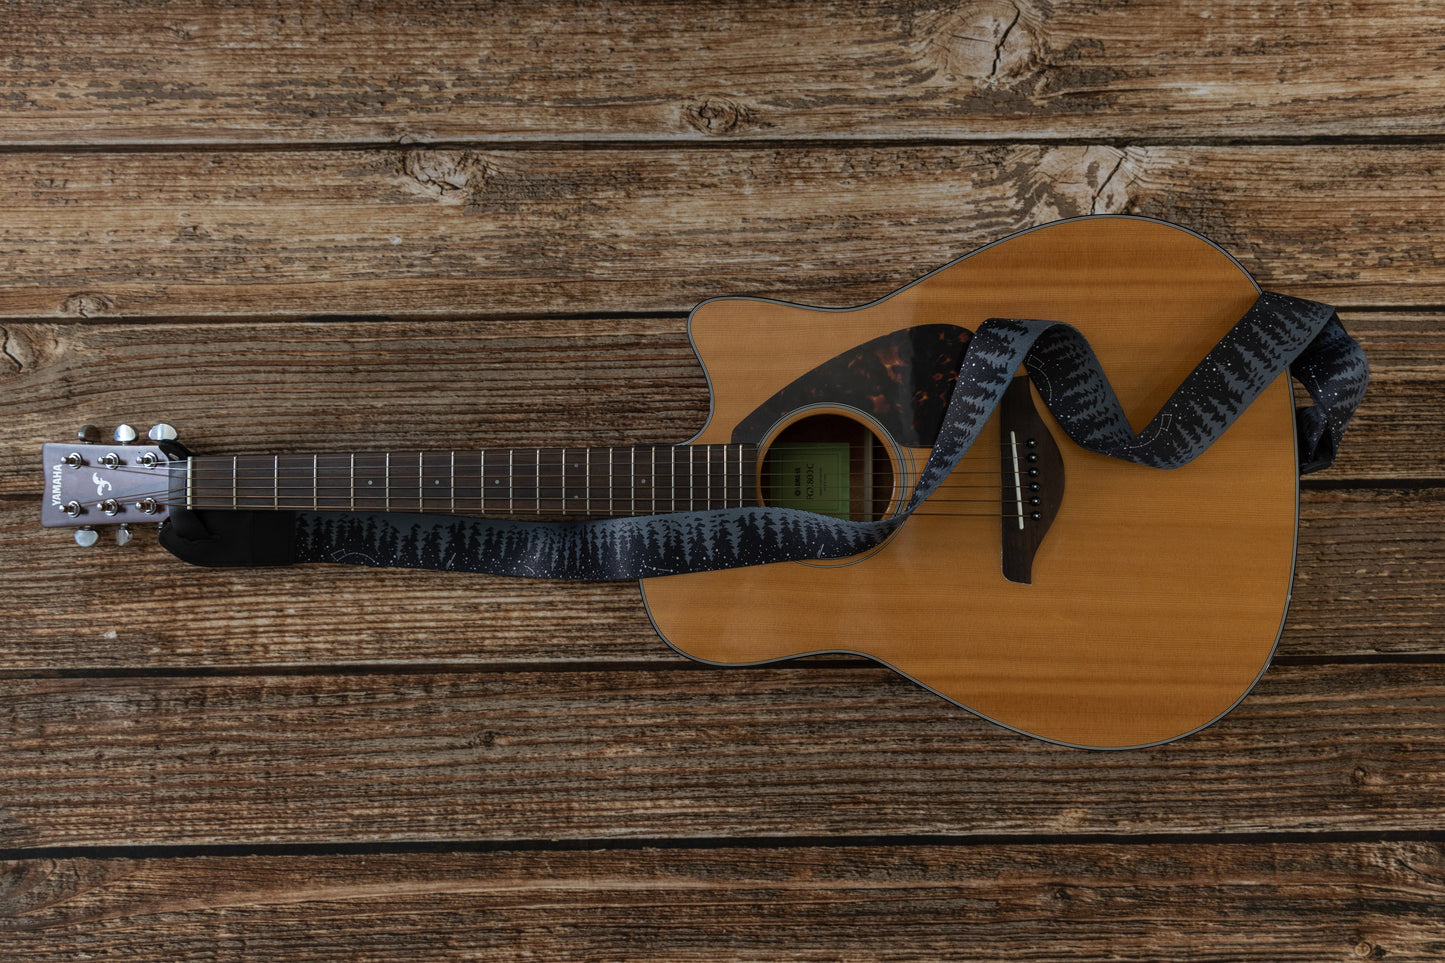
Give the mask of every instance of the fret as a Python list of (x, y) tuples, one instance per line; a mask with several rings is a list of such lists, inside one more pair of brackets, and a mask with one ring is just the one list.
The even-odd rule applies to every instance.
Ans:
[(381, 511), (386, 509), (386, 500), (379, 479), (384, 463), (384, 457), (381, 453), (369, 452), (354, 454), (352, 462), (354, 494), (352, 500), (356, 509), (362, 511)]
[[(727, 448), (724, 444), (716, 448), (709, 444), (702, 454), (702, 458), (707, 464), (707, 503), (705, 507), (710, 511), (719, 507), (712, 502), (712, 476), (718, 473), (718, 455), (722, 455), (722, 477), (727, 477)], [(721, 503), (727, 503), (725, 492)]]
[[(233, 456), (230, 460), (230, 485), (229, 502), (232, 509), (269, 509), (271, 500), (269, 456)], [(224, 495), (215, 501), (222, 506), (226, 503), (227, 499)]]
[(660, 479), (656, 484), (667, 492), (668, 504), (666, 510), (671, 513), (677, 511), (676, 478), (676, 446), (665, 446), (666, 456), (662, 467), (666, 469), (667, 476), (665, 486)]
[(636, 516), (636, 448), (630, 449), (631, 463), (631, 469), (630, 474), (632, 481), (630, 486), (631, 496), (631, 514)]
[(348, 503), (350, 511), (355, 509), (355, 456), (354, 453), (349, 456), (348, 473)]
[[(485, 456), (480, 459), (481, 475), (481, 483), (483, 491), (481, 505), (483, 514), (498, 515), (508, 513), (503, 501), (502, 484), (507, 476), (504, 476), (498, 457), (493, 457), (490, 467)], [(502, 452), (496, 452), (494, 456), (500, 456)], [(488, 499), (493, 499), (489, 504)]]
[[(456, 494), (457, 512), (461, 514), (486, 514), (485, 469), (484, 453), (478, 452), (474, 454), (464, 452), (460, 455), (462, 464), (459, 475), (454, 473), (453, 484)], [(474, 477), (466, 464), (475, 459), (475, 474)], [(475, 486), (471, 481), (475, 477)]]
[(417, 471), (419, 495), (418, 511), (431, 513), (453, 513), (455, 504), (454, 453), (441, 451), (417, 452), (418, 467)]
[(411, 459), (406, 452), (387, 453), (386, 462), (386, 479), (385, 492), (388, 511), (416, 511), (421, 501), (421, 492), (420, 475), (414, 471), (408, 463)]
[(738, 492), (737, 501), (739, 505), (744, 504), (744, 498), (743, 494), (744, 490), (743, 467), (743, 455), (742, 446), (738, 445)]
[[(565, 490), (564, 497), (565, 513), (570, 516), (590, 517), (590, 492), (594, 482), (590, 474), (590, 460), (587, 453), (590, 449), (582, 449), (582, 460), (577, 459), (574, 451), (570, 468), (574, 481), (571, 488)], [(581, 479), (580, 484), (575, 479), (580, 475)]]
[(742, 446), (738, 445), (738, 490), (737, 501), (738, 505), (745, 504), (743, 466), (743, 453)]
[(449, 489), (450, 500), (449, 509), (451, 513), (455, 514), (456, 510), (456, 485), (455, 462), (455, 450), (449, 453), (449, 467), (450, 491)]
[(384, 511), (391, 511), (390, 500), (390, 452), (384, 453), (383, 482)]
[[(316, 510), (329, 511), (349, 510), (352, 505), (352, 466), (354, 455), (327, 454), (313, 457), (311, 470), (313, 481), (313, 506)], [(299, 476), (305, 474), (306, 466), (299, 466), (292, 471)]]
[(559, 516), (567, 514), (565, 480), (566, 476), (565, 449), (537, 449), (536, 461), (538, 465), (536, 510), (536, 514)]
[(487, 509), (487, 454), (485, 450), (483, 453), (477, 455), (477, 510), (485, 515), (491, 515), (491, 511)]

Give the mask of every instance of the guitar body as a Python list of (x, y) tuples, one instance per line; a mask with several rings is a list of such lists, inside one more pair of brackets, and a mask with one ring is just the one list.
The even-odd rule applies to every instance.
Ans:
[[(857, 653), (873, 659), (983, 717), (1041, 739), (1091, 748), (1137, 748), (1182, 737), (1216, 720), (1242, 699), (1267, 667), (1285, 618), (1293, 572), (1298, 501), (1293, 403), (1287, 375), (1281, 375), (1201, 457), (1179, 469), (1161, 471), (1085, 452), (1068, 440), (1034, 396), (1062, 457), (1065, 484), (1058, 514), (1037, 550), (1028, 583), (1007, 579), (1001, 569), (1000, 444), (996, 418), (943, 487), (886, 543), (863, 557), (826, 563), (786, 563), (643, 580), (643, 600), (661, 636), (686, 656), (712, 664), (755, 664), (819, 653)], [(868, 424), (875, 435), (889, 435), (885, 420), (859, 406), (857, 385), (810, 384), (805, 411), (769, 412), (783, 390), (876, 339), (921, 325), (955, 325), (971, 330), (991, 316), (1069, 321), (1088, 337), (1135, 428), (1139, 429), (1259, 294), (1253, 280), (1226, 252), (1199, 236), (1166, 223), (1131, 217), (1088, 217), (1025, 232), (979, 250), (870, 305), (846, 310), (818, 309), (766, 300), (733, 298), (705, 301), (692, 314), (689, 333), (712, 386), (712, 416), (692, 444), (768, 443), (782, 425), (805, 414), (826, 413)], [(929, 451), (914, 438), (879, 437), (895, 501), (910, 490)], [(757, 437), (735, 437), (760, 417), (769, 424)]]

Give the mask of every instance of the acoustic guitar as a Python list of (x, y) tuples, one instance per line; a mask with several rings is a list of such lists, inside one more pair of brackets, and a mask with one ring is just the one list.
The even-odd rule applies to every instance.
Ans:
[[(1090, 748), (1142, 747), (1173, 740), (1218, 720), (1243, 698), (1267, 668), (1287, 611), (1294, 565), (1298, 478), (1292, 391), (1283, 373), (1200, 458), (1168, 472), (1088, 453), (1069, 442), (1025, 377), (1017, 378), (986, 431), (941, 488), (885, 542), (856, 558), (791, 562), (643, 579), (642, 600), (660, 635), (683, 655), (715, 665), (751, 665), (823, 652), (866, 655), (985, 719), (1040, 739)], [(702, 302), (690, 316), (689, 333), (712, 390), (707, 426), (686, 444), (665, 447), (191, 456), (159, 425), (147, 444), (122, 425), (114, 440), (45, 445), (44, 525), (72, 527), (83, 545), (112, 525), (122, 542), (136, 523), (165, 521), (173, 507), (333, 512), (417, 512), (541, 519), (655, 514), (764, 503), (863, 520), (900, 511), (931, 448), (970, 330), (992, 316), (1068, 321), (1086, 335), (1137, 430), (1259, 295), (1250, 275), (1220, 247), (1185, 229), (1148, 219), (1110, 216), (1058, 222), (986, 246), (869, 305), (827, 310), (753, 297)], [(417, 545), (422, 564), (436, 546)]]

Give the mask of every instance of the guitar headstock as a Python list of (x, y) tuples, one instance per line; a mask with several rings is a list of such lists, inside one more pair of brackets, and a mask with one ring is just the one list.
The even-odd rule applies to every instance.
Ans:
[(181, 484), (171, 467), (186, 460), (188, 452), (175, 441), (176, 431), (168, 425), (154, 425), (148, 436), (151, 443), (137, 443), (137, 432), (127, 424), (116, 427), (111, 443), (100, 443), (98, 430), (88, 427), (80, 430), (78, 442), (45, 444), (41, 452), (47, 480), (40, 521), (44, 527), (73, 527), (78, 545), (93, 546), (99, 538), (97, 526), (115, 526), (118, 544), (129, 542), (131, 524), (158, 523), (167, 519), (170, 505), (183, 493), (172, 488)]

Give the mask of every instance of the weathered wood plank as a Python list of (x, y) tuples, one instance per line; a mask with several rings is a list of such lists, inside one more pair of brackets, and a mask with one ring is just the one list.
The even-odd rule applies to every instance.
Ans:
[(1380, 480), (1445, 479), (1445, 383), (1445, 312), (1429, 310), (1409, 313), (1374, 312), (1355, 314), (1343, 312), (1342, 322), (1363, 347), (1370, 365), (1370, 385), (1334, 467), (1317, 478), (1337, 480), (1358, 478)]
[(721, 673), (709, 670), (225, 678), (19, 679), (0, 682), (0, 724), (6, 733), (6, 764), (0, 771), (0, 847), (400, 840), (495, 840), (847, 835), (1323, 831), (1434, 831), (1445, 786), (1445, 691), (1438, 665), (1277, 666), (1233, 715), (1188, 739), (1147, 751), (1100, 753), (1051, 747), (984, 723), (880, 669), (794, 668)]
[(0, 927), (10, 960), (69, 962), (82, 954), (116, 960), (211, 960), (219, 958), (406, 960), (485, 953), (488, 959), (705, 960), (777, 957), (801, 960), (880, 960), (957, 959), (1160, 961), (1174, 959), (1312, 963), (1369, 959), (1426, 960), (1445, 955), (1445, 934), (1439, 918), (1445, 862), (1438, 842), (1373, 843), (928, 846), (624, 851), (281, 857), (19, 860), (0, 865)]
[[(142, 531), (130, 546), (78, 549), (65, 531), (39, 529), (33, 500), (0, 500), (0, 591), (10, 615), (0, 629), (0, 673), (348, 665), (517, 667), (654, 664), (667, 668), (687, 664), (656, 637), (633, 583), (567, 583), (339, 566), (309, 566), (286, 569), (201, 569), (182, 564), (154, 544), (154, 535)], [(1445, 654), (1445, 602), (1437, 588), (1445, 582), (1445, 494), (1433, 490), (1363, 491), (1305, 491), (1294, 597), (1278, 653), (1286, 659)], [(745, 685), (747, 680), (718, 669), (718, 685)]]
[[(705, 376), (687, 338), (684, 317), (669, 318), (437, 322), (335, 321), (323, 323), (11, 324), (4, 328), (6, 350), (13, 360), (0, 374), (0, 444), (32, 449), (39, 440), (68, 440), (83, 422), (109, 427), (124, 419), (143, 429), (158, 420), (174, 424), (197, 453), (372, 450), (388, 446), (456, 448), (662, 444), (686, 441), (702, 428), (710, 405)], [(34, 465), (0, 465), (0, 493), (30, 493), (35, 487)]]
[(1445, 195), (1436, 147), (861, 147), (774, 150), (528, 151), (395, 150), (1, 155), (0, 318), (333, 315), (453, 316), (687, 311), (704, 298), (725, 294), (766, 295), (836, 306), (873, 300), (951, 259), (1027, 226), (1090, 212), (1133, 212), (1170, 219), (1203, 232), (1240, 257), (1266, 286), (1348, 305), (1406, 306), (1445, 303), (1445, 253), (1430, 240), (1445, 227)]
[(1430, 4), (1373, 0), (1337, 7), (1229, 0), (1202, 10), (1161, 0), (1128, 4), (987, 0), (931, 6), (881, 2), (812, 4), (804, 17), (788, 6), (748, 0), (702, 6), (672, 0), (611, 6), (605, 16), (565, 3), (429, 5), (389, 2), (333, 9), (272, 2), (242, 7), (109, 2), (18, 7), (0, 25), (0, 112), (7, 142), (26, 144), (366, 143), (414, 140), (662, 140), (923, 137), (935, 138), (1198, 137), (1437, 134), (1445, 86), (1436, 67), (1445, 30)]

